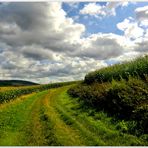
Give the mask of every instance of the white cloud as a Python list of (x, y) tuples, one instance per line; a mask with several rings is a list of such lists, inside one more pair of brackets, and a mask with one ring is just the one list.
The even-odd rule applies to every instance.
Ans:
[(138, 57), (143, 55), (143, 53), (136, 51), (131, 51), (124, 53), (124, 54), (119, 56), (115, 58), (112, 58), (109, 60), (116, 61), (116, 63), (122, 63), (128, 61), (133, 60)]
[(81, 10), (80, 11), (81, 14), (87, 14), (96, 16), (100, 15), (104, 15), (102, 16), (106, 15), (106, 14), (103, 9), (104, 9), (104, 6), (100, 6), (99, 4), (94, 3), (90, 3), (86, 5), (85, 5), (83, 9)]
[(102, 6), (97, 3), (89, 3), (85, 5), (83, 9), (80, 10), (81, 15), (82, 14), (89, 15), (102, 18), (102, 17), (114, 15), (115, 17), (116, 13), (116, 8), (120, 6), (123, 7), (127, 6), (128, 4), (128, 2), (107, 2), (107, 4)]
[[(148, 38), (147, 40), (148, 34), (148, 6), (143, 6), (145, 7), (140, 7), (135, 9), (136, 18), (135, 19), (130, 17), (130, 18), (125, 19), (124, 21), (117, 24), (117, 28), (122, 31), (124, 32), (125, 37), (129, 38), (131, 40), (132, 38), (132, 41), (131, 41), (133, 45), (132, 44), (133, 49), (129, 55), (129, 57), (132, 57), (132, 54), (136, 56), (135, 57), (143, 54), (147, 54), (148, 52)], [(128, 52), (124, 54), (127, 55), (128, 53)], [(125, 55), (121, 55), (121, 57), (123, 56)]]
[(117, 24), (117, 28), (122, 31), (124, 32), (125, 37), (135, 39), (140, 37), (143, 36), (144, 32), (143, 28), (139, 27), (137, 22), (134, 22), (130, 19), (132, 18), (127, 18), (129, 19), (125, 19), (124, 21)]
[(140, 7), (135, 9), (136, 17), (140, 24), (140, 26), (143, 26), (148, 27), (148, 6), (143, 6), (145, 7)]
[(145, 7), (140, 7), (135, 9), (136, 15), (138, 19), (148, 19), (148, 6), (143, 6)]
[[(6, 79), (6, 78), (21, 79), (26, 79), (38, 82), (47, 83), (53, 81), (63, 81), (79, 79), (83, 79), (86, 73), (92, 70), (107, 66), (105, 60), (114, 58), (115, 59), (124, 56), (126, 60), (126, 56), (129, 55), (134, 56), (133, 52), (140, 53), (146, 52), (146, 39), (142, 46), (141, 34), (137, 32), (143, 32), (132, 22), (126, 21), (122, 24), (118, 25), (119, 29), (125, 32), (129, 32), (132, 34), (131, 36), (136, 38), (134, 42), (124, 36), (118, 35), (111, 33), (105, 33), (107, 34), (99, 33), (90, 35), (84, 38), (83, 33), (85, 33), (86, 29), (84, 25), (79, 23), (75, 23), (74, 19), (67, 17), (67, 13), (62, 9), (61, 3), (55, 2), (50, 3), (9, 3), (1, 7), (0, 8), (0, 69), (1, 73), (0, 77)], [(115, 11), (114, 11), (117, 6), (117, 3), (108, 4), (105, 6), (99, 6), (99, 10), (103, 8), (102, 15), (114, 15)], [(96, 9), (88, 9), (92, 14), (96, 12), (99, 13), (97, 4)], [(130, 32), (128, 28), (130, 25), (135, 29)], [(146, 37), (148, 33), (145, 33), (145, 39)], [(92, 7), (95, 7), (94, 4), (93, 2)], [(132, 52), (132, 54), (125, 54), (128, 53)], [(107, 9), (109, 10), (110, 7), (110, 11), (105, 10)]]
[[(6, 27), (1, 28), (1, 33), (3, 28), (3, 32), (0, 37), (1, 41), (5, 41), (7, 44), (15, 46), (31, 45), (32, 43), (37, 44), (41, 44), (47, 47), (52, 49), (54, 44), (58, 44), (59, 46), (64, 43), (62, 42), (67, 42), (67, 41), (72, 43), (78, 41), (79, 41), (81, 35), (85, 30), (85, 26), (81, 24), (76, 23), (70, 18), (66, 18), (66, 14), (62, 8), (61, 7), (61, 3), (55, 3), (57, 2), (52, 3), (11, 3), (1, 8), (0, 12), (0, 18), (2, 22), (2, 24), (0, 23), (2, 26), (4, 22)], [(15, 30), (15, 32), (10, 34), (10, 30)], [(17, 43), (16, 40), (20, 40)], [(12, 23), (9, 22), (12, 21)]]
[(134, 43), (136, 44), (135, 51), (138, 51), (142, 53), (143, 52), (144, 53), (148, 53), (148, 38), (146, 37), (141, 40), (138, 40)]
[[(87, 58), (87, 60), (79, 54), (74, 57), (70, 55), (70, 54), (83, 48), (81, 36), (85, 30), (85, 26), (81, 24), (75, 23), (72, 18), (66, 17), (66, 14), (62, 8), (60, 3), (10, 3), (0, 8), (0, 20), (1, 18), (0, 25), (1, 25), (0, 32), (1, 32), (0, 37), (1, 40), (0, 47), (2, 53), (0, 56), (1, 65), (0, 66), (1, 73), (1, 77), (9, 79), (26, 79), (41, 82), (47, 81), (48, 77), (50, 82), (54, 79), (62, 81), (67, 80), (71, 80), (83, 78), (86, 73), (90, 70), (101, 67), (107, 65), (102, 61), (97, 61), (91, 58)], [(100, 63), (99, 65), (96, 63)], [(12, 21), (12, 23), (9, 22)]]
[(121, 36), (113, 34), (103, 34), (99, 33), (101, 34), (94, 34), (85, 39), (83, 44), (86, 46), (83, 46), (82, 50), (79, 50), (77, 54), (81, 56), (90, 57), (92, 57), (96, 59), (103, 60), (108, 58), (115, 57), (121, 54), (123, 54), (121, 53), (125, 51), (124, 50), (121, 44), (120, 43), (121, 37), (123, 41), (123, 38)]

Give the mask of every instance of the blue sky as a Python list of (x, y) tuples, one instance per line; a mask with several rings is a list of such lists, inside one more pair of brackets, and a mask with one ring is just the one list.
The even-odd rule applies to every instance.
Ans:
[[(78, 7), (73, 7), (68, 4), (70, 3), (63, 3), (62, 8), (67, 12), (67, 16), (70, 17), (75, 18), (77, 15), (78, 19), (75, 20), (76, 22), (84, 24), (87, 29), (87, 34), (98, 33), (98, 32), (105, 33), (113, 33), (121, 35), (123, 34), (123, 31), (119, 30), (116, 26), (117, 23), (121, 22), (126, 18), (131, 17), (135, 18), (136, 17), (134, 11), (136, 8), (141, 7), (142, 7), (148, 4), (148, 2), (132, 2), (134, 3), (129, 2), (128, 6), (122, 7), (120, 6), (116, 8), (116, 15), (114, 16), (102, 17), (104, 18), (99, 19), (95, 17), (88, 15), (87, 14), (88, 18), (86, 20), (85, 16), (87, 15), (80, 14), (80, 10), (86, 5), (90, 3), (88, 2), (81, 2), (76, 4), (77, 6)], [(107, 2), (96, 2), (97, 5), (106, 5)]]

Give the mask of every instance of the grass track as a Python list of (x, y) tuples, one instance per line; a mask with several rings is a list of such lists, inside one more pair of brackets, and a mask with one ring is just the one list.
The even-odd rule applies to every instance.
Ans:
[(66, 91), (71, 86), (64, 86), (64, 87), (48, 90), (50, 91), (45, 91), (28, 95), (26, 95), (6, 104), (0, 106), (0, 145), (9, 145), (20, 146), (27, 145), (34, 146), (32, 145), (41, 146), (52, 145), (72, 146), (76, 146), (85, 145), (89, 146), (102, 145), (146, 145), (143, 141), (131, 135), (121, 133), (115, 129), (115, 126), (111, 122), (111, 118), (107, 117), (103, 112), (95, 113), (91, 109), (83, 110), (80, 105), (76, 99), (72, 99), (67, 95)]

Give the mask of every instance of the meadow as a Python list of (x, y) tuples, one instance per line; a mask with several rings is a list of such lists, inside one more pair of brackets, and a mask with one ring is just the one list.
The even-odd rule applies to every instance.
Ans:
[(72, 84), (74, 85), (63, 86), (59, 88), (56, 88), (26, 95), (20, 97), (8, 103), (3, 103), (0, 107), (0, 130), (1, 134), (0, 139), (0, 145), (3, 146), (115, 146), (142, 145), (147, 145), (146, 141), (141, 138), (131, 135), (127, 133), (124, 133), (117, 129), (112, 117), (108, 117), (106, 113), (102, 112), (97, 112), (89, 108), (82, 107), (82, 104), (76, 99), (71, 98), (67, 93), (67, 90), (76, 84)]

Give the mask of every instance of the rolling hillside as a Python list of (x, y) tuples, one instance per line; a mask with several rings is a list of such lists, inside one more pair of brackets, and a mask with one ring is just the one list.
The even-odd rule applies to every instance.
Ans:
[(0, 87), (5, 86), (25, 86), (38, 85), (37, 83), (27, 81), (19, 80), (0, 80)]

